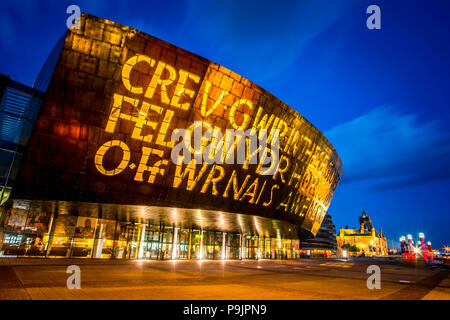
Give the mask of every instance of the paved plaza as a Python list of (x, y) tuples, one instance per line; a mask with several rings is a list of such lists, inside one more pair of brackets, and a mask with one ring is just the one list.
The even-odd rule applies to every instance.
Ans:
[[(450, 299), (450, 282), (448, 268), (412, 267), (405, 266), (386, 260), (359, 259), (349, 260), (317, 260), (313, 259), (291, 260), (270, 260), (200, 261), (163, 261), (67, 259), (0, 259), (0, 299), (105, 299), (109, 300), (134, 299), (217, 299), (221, 300), (246, 299), (414, 299)], [(69, 276), (66, 272), (68, 265), (79, 265), (81, 272), (81, 289), (68, 290), (66, 283)], [(381, 289), (368, 289), (366, 283), (368, 276), (367, 267), (373, 264), (379, 265), (381, 269)]]

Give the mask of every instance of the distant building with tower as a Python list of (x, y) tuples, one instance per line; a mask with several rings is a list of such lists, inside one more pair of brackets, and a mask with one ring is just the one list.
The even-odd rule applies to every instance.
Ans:
[(340, 228), (339, 233), (336, 238), (338, 246), (343, 250), (347, 251), (348, 254), (353, 255), (360, 255), (373, 256), (386, 255), (388, 254), (387, 241), (381, 228), (379, 232), (376, 231), (372, 223), (370, 215), (369, 217), (364, 209), (359, 219), (359, 228)]

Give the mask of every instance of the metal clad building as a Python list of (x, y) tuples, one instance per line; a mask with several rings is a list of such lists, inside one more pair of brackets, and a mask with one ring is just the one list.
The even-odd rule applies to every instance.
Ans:
[[(320, 227), (342, 174), (341, 160), (328, 140), (300, 114), (267, 91), (239, 75), (213, 62), (134, 29), (83, 13), (80, 28), (68, 31), (54, 49), (35, 84), (35, 91), (45, 92), (33, 129), (17, 168), (18, 172), (1, 209), (2, 255), (23, 255), (107, 258), (213, 259), (254, 258), (296, 258), (299, 252), (299, 239), (315, 236)], [(172, 161), (171, 153), (177, 142), (170, 139), (176, 129), (187, 129), (194, 134), (195, 124), (200, 122), (203, 132), (211, 129), (226, 137), (226, 130), (275, 129), (279, 131), (279, 157), (271, 174), (266, 174), (264, 162), (251, 163), (248, 153), (245, 163), (206, 163), (193, 160), (187, 163)], [(224, 138), (223, 143), (233, 145)]]

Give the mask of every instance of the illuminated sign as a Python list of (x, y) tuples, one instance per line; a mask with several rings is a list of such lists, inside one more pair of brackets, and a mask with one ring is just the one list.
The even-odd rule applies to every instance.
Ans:
[[(122, 204), (184, 206), (253, 214), (290, 221), (301, 225), (306, 230), (317, 232), (328, 208), (342, 173), (341, 161), (333, 147), (321, 133), (297, 112), (263, 89), (239, 75), (210, 61), (128, 27), (86, 15), (81, 15), (81, 29), (69, 30), (49, 88), (49, 94), (36, 125), (36, 132), (44, 138), (36, 139), (44, 144), (47, 134), (61, 145), (57, 150), (49, 150), (49, 161), (41, 164), (59, 172), (71, 172), (77, 175), (78, 187), (61, 180), (65, 200), (96, 201)], [(254, 132), (259, 138), (265, 134), (265, 146), (252, 149), (252, 140), (247, 134)], [(180, 149), (183, 156), (173, 161), (171, 155)], [(184, 139), (190, 135), (194, 138), (193, 146)], [(59, 199), (57, 189), (48, 198)], [(241, 146), (246, 146), (244, 154), (238, 150)], [(186, 150), (193, 155), (187, 159)]]
[[(305, 134), (301, 134), (302, 128), (289, 125), (273, 113), (265, 112), (263, 107), (258, 105), (258, 100), (253, 100), (235, 97), (226, 89), (222, 88), (213, 82), (214, 76), (203, 79), (203, 86), (199, 88), (202, 76), (174, 66), (164, 61), (155, 59), (143, 54), (136, 54), (126, 59), (121, 71), (121, 84), (126, 90), (126, 94), (114, 93), (112, 105), (104, 131), (113, 134), (111, 140), (105, 142), (98, 148), (94, 159), (97, 170), (103, 175), (119, 175), (126, 169), (135, 171), (134, 180), (139, 182), (156, 183), (165, 179), (169, 163), (169, 155), (176, 142), (169, 138), (178, 129), (174, 123), (174, 115), (179, 114), (183, 116), (192, 111), (199, 116), (195, 122), (187, 123), (187, 129), (193, 130), (195, 123), (200, 123), (218, 133), (216, 143), (236, 145), (236, 140), (224, 139), (222, 132), (229, 127), (242, 130), (250, 129), (276, 129), (283, 144), (280, 146), (282, 153), (272, 176), (268, 178), (261, 174), (262, 161), (252, 168), (249, 162), (251, 154), (247, 151), (245, 161), (240, 167), (245, 173), (238, 174), (235, 169), (215, 164), (211, 165), (194, 159), (188, 164), (177, 161), (171, 184), (174, 189), (183, 188), (188, 191), (195, 191), (238, 201), (244, 201), (255, 205), (270, 206), (301, 217), (306, 215), (309, 211), (313, 212), (313, 218), (324, 216), (337, 180), (337, 170), (329, 154)], [(132, 124), (132, 130), (128, 133), (132, 139), (143, 141), (139, 159), (131, 160), (130, 147), (123, 141), (115, 139), (114, 135), (120, 122), (128, 122)], [(103, 160), (108, 151), (115, 148), (121, 150), (123, 156), (114, 168), (105, 169)], [(283, 200), (276, 203), (272, 200), (274, 193), (279, 191), (281, 185), (288, 186), (289, 192)], [(219, 111), (229, 109), (224, 118), (229, 123), (221, 124), (214, 121)], [(133, 79), (132, 73), (140, 68), (147, 77), (147, 82), (134, 80), (144, 78), (137, 76)], [(195, 105), (194, 96), (199, 96), (200, 104)], [(214, 97), (211, 93), (213, 89), (219, 94)], [(154, 99), (155, 93), (159, 93), (158, 98)], [(227, 159), (227, 151), (222, 153)], [(221, 150), (233, 149), (229, 147)]]

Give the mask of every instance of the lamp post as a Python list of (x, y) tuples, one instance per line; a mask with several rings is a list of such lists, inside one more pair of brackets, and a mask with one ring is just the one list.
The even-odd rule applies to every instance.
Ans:
[(419, 233), (419, 238), (421, 243), (422, 249), (423, 258), (426, 263), (428, 263), (427, 250), (426, 245), (425, 247), (424, 237), (425, 239), (424, 233)]
[(409, 249), (411, 261), (415, 261), (414, 245), (413, 244), (412, 236), (413, 235), (409, 234), (407, 236), (409, 247)]

